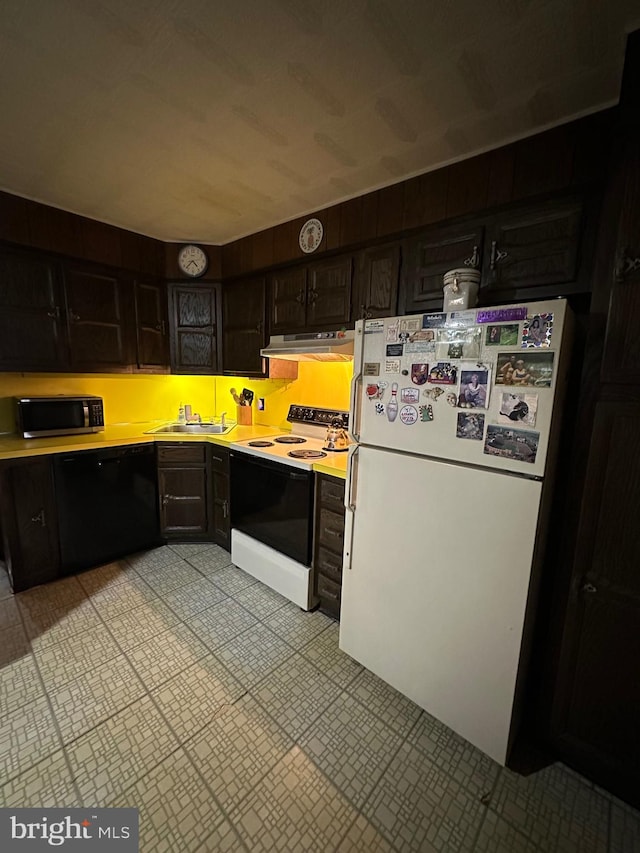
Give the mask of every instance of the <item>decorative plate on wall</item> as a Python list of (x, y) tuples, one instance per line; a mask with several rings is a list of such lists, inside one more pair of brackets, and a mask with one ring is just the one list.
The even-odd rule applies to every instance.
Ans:
[(323, 237), (323, 226), (319, 219), (313, 218), (306, 221), (302, 227), (299, 234), (299, 243), (301, 250), (305, 253), (313, 253), (319, 246)]

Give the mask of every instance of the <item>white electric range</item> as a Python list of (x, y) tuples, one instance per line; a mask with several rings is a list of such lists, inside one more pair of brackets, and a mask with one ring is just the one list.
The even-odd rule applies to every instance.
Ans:
[(324, 440), (328, 427), (338, 419), (346, 429), (348, 425), (348, 412), (291, 405), (287, 419), (292, 425), (291, 432), (231, 444), (231, 552), (232, 562), (306, 610), (310, 609), (317, 603), (314, 597), (311, 571), (314, 507), (314, 462), (340, 452), (327, 449)]

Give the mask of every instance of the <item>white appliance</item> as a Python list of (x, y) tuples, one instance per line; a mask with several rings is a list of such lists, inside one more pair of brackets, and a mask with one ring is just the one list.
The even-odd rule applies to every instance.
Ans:
[(571, 318), (565, 299), (527, 304), (357, 322), (350, 419), (352, 436), (359, 444), (350, 449), (345, 502), (347, 506), (339, 647), (503, 765), (517, 728), (518, 708), (532, 625), (564, 389), (566, 385)]
[(291, 405), (287, 419), (292, 425), (292, 431), (264, 438), (232, 443), (230, 464), (231, 480), (231, 557), (233, 563), (304, 609), (309, 610), (318, 603), (313, 591), (312, 560), (314, 505), (313, 463), (336, 453), (326, 447), (327, 427), (338, 419), (346, 429), (349, 415), (345, 412)]

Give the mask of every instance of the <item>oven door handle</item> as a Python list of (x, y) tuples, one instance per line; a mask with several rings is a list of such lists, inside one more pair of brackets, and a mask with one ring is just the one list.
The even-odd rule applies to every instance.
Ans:
[(234, 458), (242, 459), (243, 463), (254, 466), (277, 472), (281, 476), (296, 480), (305, 480), (312, 476), (312, 470), (301, 472), (294, 471), (286, 462), (280, 462), (268, 460), (261, 460), (251, 454), (246, 454), (241, 451), (237, 452), (231, 451), (231, 457)]
[(351, 570), (353, 542), (354, 527), (357, 493), (357, 484), (359, 460), (359, 453), (360, 447), (356, 445), (349, 450), (347, 477), (345, 493), (345, 520), (344, 539), (343, 562), (343, 571)]

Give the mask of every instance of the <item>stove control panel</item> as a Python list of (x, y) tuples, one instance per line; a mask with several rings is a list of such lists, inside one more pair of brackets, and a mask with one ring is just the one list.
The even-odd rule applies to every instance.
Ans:
[(297, 405), (291, 405), (288, 413), (287, 420), (293, 423), (304, 423), (318, 426), (329, 427), (336, 419), (341, 421), (341, 424), (344, 429), (348, 429), (349, 417), (349, 413), (344, 411), (324, 409), (320, 408), (313, 408)]

